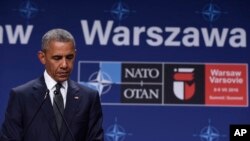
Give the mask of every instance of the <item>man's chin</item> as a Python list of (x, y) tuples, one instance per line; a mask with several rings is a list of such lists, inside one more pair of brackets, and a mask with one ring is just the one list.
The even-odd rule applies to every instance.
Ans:
[(62, 82), (67, 80), (68, 78), (68, 76), (61, 76), (59, 77), (58, 77), (57, 81)]

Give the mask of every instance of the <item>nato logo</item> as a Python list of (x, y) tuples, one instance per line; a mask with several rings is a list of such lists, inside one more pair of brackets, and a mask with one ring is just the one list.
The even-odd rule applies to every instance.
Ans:
[(107, 62), (87, 61), (79, 61), (78, 66), (78, 83), (92, 88), (98, 91), (101, 98), (102, 105), (103, 104), (109, 104), (120, 103), (121, 96), (120, 92), (121, 88), (120, 83), (121, 85), (121, 63), (119, 62)]
[(21, 2), (21, 4), (20, 4), (18, 9), (14, 9), (14, 10), (19, 12), (22, 17), (27, 20), (28, 23), (29, 21), (29, 20), (37, 16), (37, 15), (39, 11), (44, 11), (41, 9), (39, 9), (36, 3), (31, 1), (32, 0), (28, 0)]
[(120, 84), (121, 81), (120, 76), (121, 76), (120, 72), (120, 63), (112, 63), (92, 62), (88, 62), (80, 61), (79, 63), (78, 82), (83, 85), (85, 85), (92, 88), (97, 90), (98, 91), (100, 96), (104, 95), (108, 93), (115, 88), (111, 88), (114, 87), (115, 87), (116, 84)]
[(131, 135), (132, 135), (131, 133), (127, 133), (123, 127), (119, 124), (117, 123), (117, 119), (116, 119), (114, 124), (109, 126), (106, 131), (105, 136), (107, 140), (108, 141), (124, 141), (126, 137), (126, 136)]
[(165, 68), (164, 77), (164, 83), (165, 87), (164, 88), (165, 94), (164, 96), (165, 100), (165, 104), (204, 104), (205, 102), (205, 92), (204, 85), (205, 87), (204, 76), (205, 76), (204, 71), (204, 65), (188, 64), (166, 64), (164, 68)]
[(108, 11), (111, 15), (113, 18), (114, 19), (120, 22), (128, 17), (130, 13), (136, 12), (133, 10), (131, 10), (127, 4), (123, 2), (120, 1), (114, 4), (113, 5), (110, 11)]
[(225, 135), (220, 133), (220, 132), (217, 128), (212, 125), (211, 126), (211, 122), (209, 119), (209, 125), (206, 126), (201, 129), (199, 134), (195, 134), (192, 136), (197, 137), (201, 138), (200, 139), (200, 141), (219, 141), (219, 139), (223, 137), (223, 138), (227, 136)]
[(219, 6), (216, 4), (211, 2), (207, 4), (202, 8), (202, 11), (196, 13), (201, 13), (202, 16), (204, 20), (210, 23), (212, 27), (212, 23), (213, 23), (218, 20), (221, 16), (222, 14), (226, 14), (228, 12), (223, 12)]
[(97, 90), (98, 91), (100, 95), (107, 93), (111, 88), (112, 80), (109, 75), (105, 72), (104, 72), (101, 70), (94, 72), (91, 74), (87, 83), (88, 86), (93, 88)]
[(78, 83), (96, 89), (101, 97), (102, 104), (112, 105), (123, 104), (140, 104), (142, 103), (147, 104), (162, 103), (162, 89), (163, 85), (162, 80), (162, 64), (145, 63), (129, 62), (108, 62), (80, 61), (78, 68)]

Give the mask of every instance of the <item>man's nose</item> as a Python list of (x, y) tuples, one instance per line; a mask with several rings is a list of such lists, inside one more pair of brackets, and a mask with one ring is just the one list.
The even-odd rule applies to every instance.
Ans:
[(66, 58), (62, 59), (62, 63), (61, 67), (63, 68), (67, 68), (68, 64), (66, 59), (64, 59)]

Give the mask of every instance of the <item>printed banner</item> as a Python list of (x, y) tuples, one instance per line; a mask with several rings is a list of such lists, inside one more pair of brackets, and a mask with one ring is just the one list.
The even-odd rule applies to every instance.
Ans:
[(178, 106), (182, 105), (203, 106), (240, 106), (244, 107), (248, 106), (248, 93), (247, 88), (248, 82), (247, 71), (247, 64), (223, 63), (218, 63), (214, 64), (208, 63), (203, 64), (195, 63), (178, 63), (156, 62), (138, 62), (92, 61), (78, 61), (78, 81), (80, 84), (89, 86), (97, 90), (101, 96), (102, 104), (105, 105), (158, 105), (173, 105)]

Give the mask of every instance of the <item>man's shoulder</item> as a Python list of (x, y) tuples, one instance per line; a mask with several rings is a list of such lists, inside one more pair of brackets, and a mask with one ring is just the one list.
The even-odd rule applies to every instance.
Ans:
[(69, 82), (71, 87), (72, 87), (84, 93), (93, 93), (91, 94), (95, 93), (98, 94), (98, 91), (97, 90), (92, 88), (88, 86), (83, 85), (76, 82), (77, 81), (70, 80)]
[(15, 90), (20, 91), (24, 90), (28, 90), (34, 87), (39, 84), (40, 84), (41, 80), (41, 78), (36, 78), (31, 80), (30, 80), (24, 83), (13, 88)]

